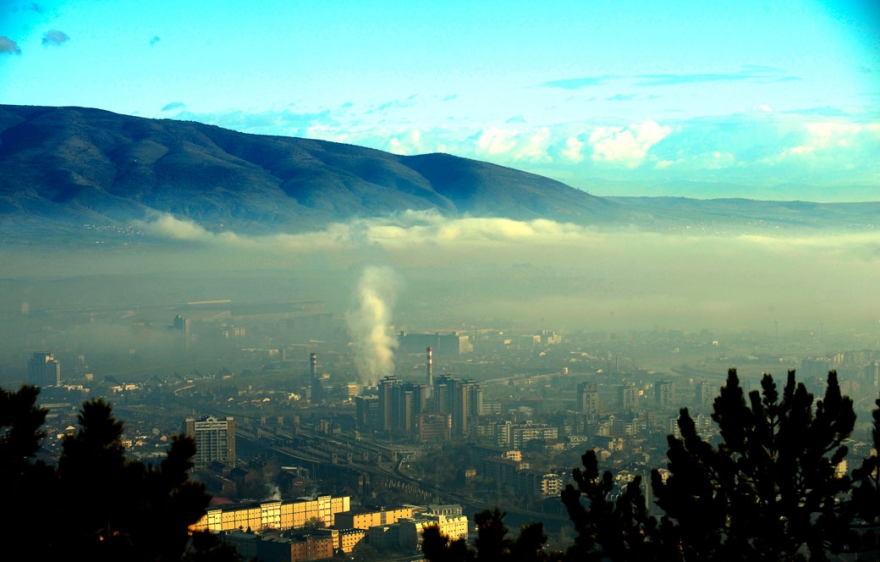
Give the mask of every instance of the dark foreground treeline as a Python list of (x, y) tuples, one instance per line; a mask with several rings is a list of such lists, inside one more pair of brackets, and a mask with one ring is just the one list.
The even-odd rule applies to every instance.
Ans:
[(102, 400), (86, 401), (79, 416), (80, 430), (65, 438), (57, 468), (32, 460), (44, 435), (42, 427), (48, 410), (36, 407), (37, 387), (23, 386), (15, 393), (0, 388), (0, 508), (3, 522), (0, 526), (0, 540), (7, 554), (16, 553), (17, 559), (34, 561), (57, 560), (132, 562), (149, 561), (242, 562), (237, 551), (209, 533), (189, 534), (189, 526), (203, 517), (210, 499), (202, 484), (192, 481), (188, 475), (195, 452), (195, 442), (187, 436), (175, 436), (165, 458), (159, 467), (151, 467), (125, 458), (121, 439), (124, 425), (113, 418), (110, 405)]
[(763, 377), (761, 390), (745, 396), (733, 368), (715, 401), (712, 418), (719, 425), (722, 442), (716, 447), (699, 437), (687, 409), (682, 409), (678, 422), (681, 437), (668, 436), (668, 478), (654, 469), (650, 484), (664, 517), (648, 516), (640, 478), (631, 481), (614, 502), (608, 499), (614, 482), (611, 472), (600, 473), (595, 452), (588, 450), (582, 458), (583, 468), (572, 472), (576, 487), (569, 484), (561, 495), (578, 536), (565, 553), (545, 550), (547, 539), (539, 522), (524, 526), (516, 539), (508, 538), (501, 511), (485, 511), (474, 516), (478, 531), (474, 551), (463, 540), (451, 541), (434, 526), (424, 531), (423, 552), (430, 562), (624, 561), (657, 562), (844, 560), (877, 560), (880, 524), (880, 487), (877, 452), (880, 447), (880, 398), (873, 413), (873, 455), (860, 461), (851, 476), (846, 474), (844, 459), (848, 451), (844, 443), (853, 430), (856, 418), (851, 399), (841, 395), (836, 372), (830, 372), (824, 399), (816, 401), (791, 370), (781, 394), (770, 374)]

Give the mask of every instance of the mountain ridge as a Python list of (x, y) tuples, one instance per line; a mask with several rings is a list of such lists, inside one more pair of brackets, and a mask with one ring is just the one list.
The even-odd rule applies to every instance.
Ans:
[(324, 228), (329, 223), (384, 216), (409, 210), (432, 210), (449, 217), (470, 216), (501, 217), (519, 220), (545, 219), (584, 225), (620, 225), (651, 229), (715, 229), (784, 227), (880, 229), (880, 201), (856, 204), (767, 201), (732, 199), (705, 200), (677, 197), (599, 197), (545, 177), (486, 162), (440, 153), (406, 156), (330, 141), (243, 133), (195, 122), (127, 116), (92, 108), (0, 105), (0, 236), (7, 240), (54, 235), (75, 236), (86, 225), (120, 228), (159, 212), (191, 220), (212, 231), (229, 230), (250, 234), (284, 231), (294, 233)]
[(299, 230), (334, 221), (383, 215), (397, 211), (433, 209), (449, 215), (473, 214), (524, 219), (565, 217), (578, 223), (605, 218), (594, 207), (613, 208), (613, 204), (551, 179), (487, 163), (439, 153), (414, 156), (400, 156), (373, 149), (320, 140), (246, 134), (199, 123), (125, 116), (90, 108), (47, 108), (35, 106), (0, 106), (0, 220), (31, 217), (62, 221), (89, 219), (126, 222), (153, 210), (194, 219), (210, 227), (225, 224), (247, 229), (276, 228)]

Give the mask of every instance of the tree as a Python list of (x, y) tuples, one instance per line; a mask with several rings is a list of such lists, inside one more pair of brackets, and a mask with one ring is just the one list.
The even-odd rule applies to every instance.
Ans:
[(877, 533), (880, 526), (880, 397), (875, 402), (877, 407), (873, 412), (873, 429), (872, 434), (873, 454), (864, 459), (860, 467), (853, 471), (853, 500), (852, 504), (855, 517), (863, 522), (866, 528), (863, 536), (866, 540), (865, 546), (869, 548), (877, 548), (880, 538)]
[(813, 407), (813, 398), (802, 383), (796, 383), (794, 371), (790, 371), (781, 397), (771, 375), (764, 374), (760, 391), (751, 391), (747, 405), (735, 369), (729, 370), (727, 382), (714, 402), (713, 420), (718, 424), (722, 441), (716, 448), (700, 438), (686, 408), (679, 417), (680, 438), (669, 435), (668, 468), (671, 476), (664, 482), (656, 470), (651, 477), (658, 506), (665, 511), (658, 543), (684, 560), (827, 560), (827, 552), (840, 552), (855, 542), (851, 526), (852, 514), (847, 505), (851, 479), (838, 471), (848, 449), (842, 444), (854, 428), (855, 416), (851, 400), (841, 395), (836, 372), (829, 373), (825, 397)]
[[(16, 514), (11, 525), (0, 526), (0, 536), (10, 548), (19, 545), (36, 560), (64, 557), (96, 561), (107, 560), (162, 561), (182, 560), (241, 561), (236, 551), (209, 533), (189, 535), (189, 527), (202, 517), (210, 499), (202, 484), (191, 481), (188, 475), (195, 452), (195, 442), (188, 436), (175, 436), (165, 458), (158, 468), (125, 458), (122, 444), (123, 424), (114, 418), (109, 404), (100, 399), (85, 402), (79, 416), (80, 430), (64, 439), (57, 470), (31, 459), (38, 450), (46, 411), (35, 406), (39, 390), (24, 385), (17, 393), (0, 390), (0, 470), (4, 476), (2, 496), (4, 509)], [(40, 510), (37, 518), (26, 517), (34, 509)]]
[(36, 406), (36, 401), (39, 391), (36, 387), (23, 385), (18, 391), (13, 392), (0, 388), (0, 505), (7, 514), (0, 528), (0, 541), (9, 546), (18, 541), (32, 545), (35, 558), (43, 558), (46, 550), (44, 532), (35, 522), (44, 520), (46, 507), (56, 503), (53, 469), (42, 462), (33, 460), (45, 435), (41, 428), (48, 412)]
[(600, 475), (595, 451), (587, 450), (582, 457), (583, 470), (576, 468), (572, 472), (577, 489), (569, 483), (562, 493), (561, 499), (566, 508), (578, 534), (566, 555), (567, 560), (599, 561), (605, 559), (620, 561), (649, 561), (657, 558), (656, 534), (656, 520), (648, 516), (645, 498), (642, 489), (640, 476), (636, 476), (625, 488), (614, 502), (608, 498), (614, 487), (613, 476), (609, 470)]
[(514, 539), (507, 538), (508, 529), (503, 522), (504, 514), (497, 507), (492, 510), (485, 510), (475, 514), (474, 519), (477, 529), (478, 535), (475, 541), (476, 550), (469, 548), (464, 539), (451, 540), (448, 536), (442, 534), (437, 525), (428, 526), (423, 531), (422, 551), (426, 559), (432, 562), (493, 562), (497, 561), (520, 562), (556, 562), (561, 560), (561, 553), (544, 551), (547, 540), (542, 523), (531, 523), (523, 526), (518, 537)]

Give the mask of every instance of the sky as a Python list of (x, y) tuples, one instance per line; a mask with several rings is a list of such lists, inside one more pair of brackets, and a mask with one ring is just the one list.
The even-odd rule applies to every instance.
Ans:
[(242, 1), (0, 0), (0, 104), (95, 107), (130, 115), (199, 121), (250, 133), (307, 137), (357, 144), (403, 154), (446, 152), (542, 174), (598, 195), (667, 195), (849, 201), (880, 200), (880, 2), (783, 0), (777, 2), (633, 1), (458, 1), (429, 2), (357, 1)]

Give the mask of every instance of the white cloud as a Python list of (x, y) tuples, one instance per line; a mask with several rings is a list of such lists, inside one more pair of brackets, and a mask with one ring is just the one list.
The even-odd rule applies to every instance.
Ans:
[(566, 148), (562, 150), (562, 154), (569, 160), (574, 163), (578, 163), (582, 161), (584, 157), (582, 151), (584, 143), (575, 136), (572, 136), (567, 139), (565, 144)]
[(395, 154), (404, 155), (420, 154), (426, 152), (425, 148), (422, 144), (421, 131), (417, 129), (413, 129), (407, 133), (397, 137), (392, 137), (389, 141), (389, 151)]
[(834, 234), (825, 232), (807, 236), (799, 234), (771, 236), (760, 234), (744, 234), (734, 238), (711, 235), (699, 236), (633, 231), (604, 231), (594, 227), (541, 219), (527, 221), (490, 217), (471, 217), (451, 218), (432, 211), (410, 211), (392, 216), (330, 224), (324, 230), (295, 234), (277, 234), (261, 236), (247, 236), (232, 232), (212, 233), (190, 220), (178, 219), (168, 214), (157, 215), (147, 221), (136, 221), (135, 225), (152, 235), (165, 238), (255, 250), (311, 253), (338, 250), (357, 250), (367, 246), (376, 246), (388, 250), (416, 249), (426, 245), (439, 248), (507, 247), (513, 249), (525, 248), (524, 244), (539, 246), (569, 246), (595, 249), (616, 247), (632, 243), (662, 247), (704, 247), (709, 251), (713, 245), (737, 240), (753, 248), (764, 248), (779, 252), (800, 251), (804, 249), (836, 251), (880, 247), (880, 232)]
[[(617, 180), (647, 184), (660, 180), (719, 181), (718, 170), (726, 170), (725, 182), (747, 185), (759, 189), (789, 182), (817, 186), (827, 181), (839, 182), (843, 173), (854, 186), (874, 183), (880, 170), (880, 122), (856, 121), (857, 117), (756, 111), (740, 114), (694, 119), (661, 125), (652, 119), (626, 126), (584, 121), (557, 122), (540, 128), (531, 128), (524, 123), (491, 124), (481, 127), (449, 119), (443, 122), (374, 122), (354, 117), (349, 107), (324, 110), (316, 107), (311, 113), (295, 113), (289, 109), (250, 116), (241, 112), (202, 116), (185, 111), (176, 118), (197, 120), (246, 131), (268, 134), (291, 134), (353, 144), (404, 154), (440, 152), (516, 167), (602, 193), (594, 179), (606, 175), (609, 167), (618, 170)], [(813, 191), (810, 198), (839, 200), (846, 199), (839, 190)]]
[(492, 127), (481, 132), (477, 140), (476, 147), (477, 154), (495, 155), (508, 154), (516, 145), (516, 139), (518, 132), (514, 130), (496, 128)]
[(673, 132), (670, 126), (662, 126), (653, 121), (647, 121), (639, 125), (635, 123), (626, 128), (602, 126), (595, 128), (590, 136), (589, 141), (593, 147), (592, 159), (596, 161), (622, 163), (629, 167), (636, 167), (642, 163), (651, 147)]
[(548, 149), (552, 140), (551, 131), (548, 127), (543, 127), (536, 130), (528, 139), (523, 147), (516, 153), (516, 159), (521, 159), (538, 162), (547, 162), (552, 161), (552, 157), (548, 153)]

